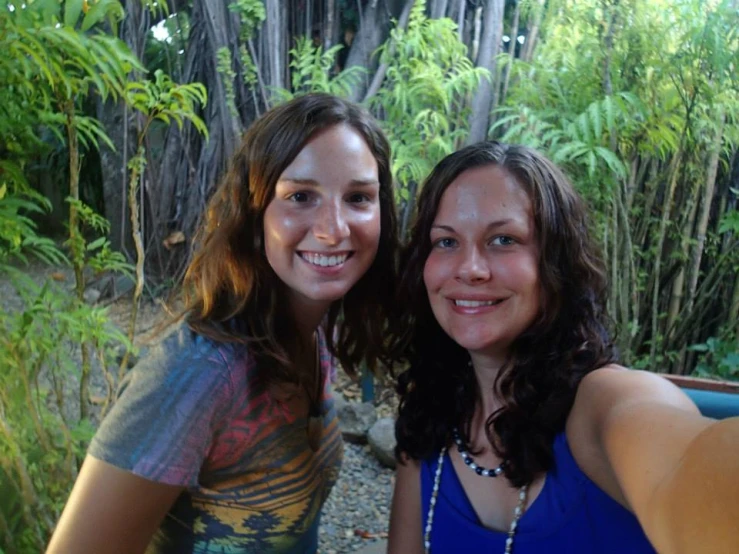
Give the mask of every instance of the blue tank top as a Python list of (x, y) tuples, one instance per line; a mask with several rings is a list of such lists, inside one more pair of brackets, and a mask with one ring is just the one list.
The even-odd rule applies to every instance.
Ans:
[[(595, 485), (577, 465), (568, 446), (565, 434), (556, 435), (554, 443), (555, 467), (547, 473), (542, 491), (521, 517), (512, 548), (515, 554), (652, 554), (656, 552), (649, 542), (634, 515), (615, 501)], [(502, 554), (505, 549), (506, 533), (490, 530), (482, 525), (464, 491), (447, 453), (444, 461), (431, 532), (431, 554), (483, 553)], [(425, 529), (434, 477), (438, 460), (436, 456), (421, 463), (422, 518)]]

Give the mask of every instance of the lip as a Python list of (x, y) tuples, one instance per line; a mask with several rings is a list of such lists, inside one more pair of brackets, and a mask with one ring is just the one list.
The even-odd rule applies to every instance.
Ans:
[[(462, 296), (446, 297), (453, 311), (460, 314), (467, 315), (471, 315), (486, 314), (498, 310), (501, 305), (508, 299), (505, 298), (475, 295), (466, 295)], [(496, 302), (492, 304), (474, 306), (462, 306), (457, 304), (456, 301), (479, 302)]]
[[(296, 256), (309, 268), (315, 272), (324, 275), (335, 275), (341, 272), (353, 255), (353, 251), (346, 250), (338, 251), (312, 251), (302, 250), (296, 252)], [(303, 256), (314, 256), (335, 257), (346, 256), (346, 259), (341, 263), (330, 266), (323, 266), (314, 264)]]

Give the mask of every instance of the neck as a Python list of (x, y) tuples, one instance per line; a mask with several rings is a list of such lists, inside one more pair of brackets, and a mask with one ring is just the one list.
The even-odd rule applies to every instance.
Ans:
[(306, 344), (312, 341), (313, 334), (320, 324), (331, 306), (331, 302), (314, 301), (292, 296), (288, 302), (288, 310), (294, 321), (302, 344)]
[(495, 411), (501, 407), (502, 403), (498, 392), (495, 388), (495, 383), (497, 378), (505, 363), (506, 357), (498, 355), (490, 355), (470, 352), (471, 359), (479, 390), (479, 401), (480, 415), (484, 421)]

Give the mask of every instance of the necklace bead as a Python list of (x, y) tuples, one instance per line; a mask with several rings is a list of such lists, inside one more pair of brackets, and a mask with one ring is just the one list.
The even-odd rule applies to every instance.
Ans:
[(505, 461), (495, 468), (489, 469), (483, 467), (475, 463), (473, 459), (469, 453), (465, 448), (464, 444), (457, 428), (455, 427), (452, 431), (452, 435), (458, 451), (462, 458), (465, 465), (475, 472), (477, 475), (495, 478), (504, 473)]

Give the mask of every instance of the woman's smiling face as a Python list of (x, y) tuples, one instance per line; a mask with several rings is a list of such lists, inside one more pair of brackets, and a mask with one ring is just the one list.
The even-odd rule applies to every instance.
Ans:
[(346, 294), (370, 267), (377, 253), (381, 229), (378, 168), (377, 161), (362, 136), (349, 125), (341, 124), (326, 129), (313, 137), (280, 176), (276, 184), (274, 196), (264, 213), (264, 246), (267, 259), (277, 276), (287, 285), (293, 305), (313, 305), (326, 307)]
[(464, 171), (452, 182), (443, 194), (430, 233), (432, 247), (424, 268), (424, 280), (432, 310), (442, 329), (461, 346), (470, 351), (505, 359), (510, 343), (530, 326), (539, 313), (541, 292), (538, 266), (539, 254), (531, 200), (524, 189), (509, 172), (499, 166), (489, 165)]

